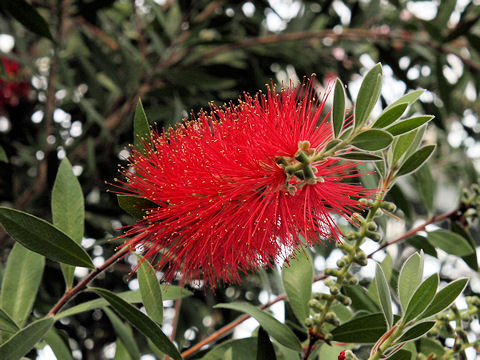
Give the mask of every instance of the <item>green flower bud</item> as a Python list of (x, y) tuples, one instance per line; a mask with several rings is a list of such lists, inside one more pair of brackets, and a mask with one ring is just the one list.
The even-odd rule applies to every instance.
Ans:
[(358, 237), (358, 233), (353, 231), (350, 231), (346, 233), (344, 237), (346, 237), (344, 238), (350, 241), (353, 241), (357, 239)]
[(306, 319), (305, 319), (304, 323), (307, 328), (309, 328), (313, 326), (314, 324), (314, 320), (312, 318), (308, 318)]
[(377, 242), (381, 241), (382, 237), (381, 236), (378, 232), (368, 231), (367, 229), (366, 234), (366, 236), (372, 240), (376, 242)]
[(335, 296), (335, 295), (339, 294), (340, 291), (338, 287), (337, 286), (333, 286), (331, 287), (330, 288), (330, 293)]
[(335, 313), (330, 311), (331, 312), (327, 312), (327, 313), (325, 316), (325, 321), (333, 325), (337, 326), (341, 323), (340, 322), (338, 318)]

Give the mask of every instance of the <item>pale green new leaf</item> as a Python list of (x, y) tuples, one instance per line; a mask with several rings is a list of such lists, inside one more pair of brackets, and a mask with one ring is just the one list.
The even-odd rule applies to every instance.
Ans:
[(423, 266), (424, 268), (423, 254), (414, 253), (406, 260), (401, 269), (399, 274), (398, 285), (398, 293), (400, 302), (402, 309), (406, 309), (411, 297), (420, 283), (423, 277)]
[(387, 322), (388, 328), (391, 328), (393, 324), (393, 313), (391, 300), (391, 296), (389, 286), (384, 273), (380, 265), (377, 263), (376, 265), (375, 280), (377, 288), (378, 296), (381, 308)]

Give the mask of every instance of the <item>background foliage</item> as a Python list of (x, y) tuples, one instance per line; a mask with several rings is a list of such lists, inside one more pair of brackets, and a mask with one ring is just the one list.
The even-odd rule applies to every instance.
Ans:
[[(480, 104), (477, 99), (480, 83), (480, 8), (477, 1), (416, 2), (412, 1), (256, 1), (213, 1), (95, 0), (21, 1), (7, 0), (0, 4), (0, 42), (3, 58), (19, 62), (19, 72), (10, 73), (4, 61), (0, 126), (0, 143), (5, 152), (0, 163), (0, 199), (2, 204), (51, 220), (51, 191), (61, 159), (67, 155), (80, 182), (85, 199), (85, 230), (78, 238), (98, 267), (110, 256), (118, 243), (108, 242), (120, 225), (133, 222), (132, 218), (118, 207), (116, 197), (107, 192), (105, 182), (114, 180), (126, 145), (132, 141), (132, 121), (137, 101), (141, 97), (149, 121), (159, 128), (177, 123), (192, 111), (197, 112), (211, 101), (222, 104), (240, 96), (243, 91), (254, 93), (270, 82), (296, 80), (316, 72), (320, 86), (326, 87), (337, 75), (347, 86), (347, 101), (353, 102), (360, 84), (358, 77), (377, 62), (383, 63), (384, 85), (376, 113), (408, 90), (423, 88), (428, 90), (415, 105), (414, 111), (436, 115), (426, 133), (427, 142), (437, 143), (437, 150), (427, 165), (414, 175), (402, 179), (389, 195), (401, 210), (402, 220), (388, 220), (388, 239), (393, 239), (432, 215), (455, 209), (462, 189), (477, 181), (480, 124), (478, 118)], [(210, 308), (215, 304), (245, 299), (256, 306), (284, 292), (278, 271), (269, 270), (247, 277), (242, 285), (219, 289), (215, 294), (196, 288), (192, 297), (184, 298), (175, 339), (181, 348), (197, 342), (237, 316), (236, 312)], [(94, 310), (81, 313), (56, 323), (56, 330), (47, 341), (51, 345), (68, 337), (75, 358), (90, 359), (109, 358), (117, 337), (127, 342), (131, 329), (113, 313)], [(467, 295), (478, 295), (480, 288), (476, 256), (461, 260), (431, 246), (418, 235), (407, 242), (391, 248), (392, 268), (398, 270), (414, 247), (424, 249), (431, 267), (438, 270), (441, 281), (449, 281), (463, 275), (473, 277), (466, 291)], [(41, 259), (25, 259), (36, 295), (30, 298), (35, 314), (45, 314), (63, 293), (65, 285), (59, 265), (47, 260), (44, 268)], [(97, 279), (95, 285), (118, 292), (137, 288), (137, 279), (127, 281), (135, 256), (114, 265), (113, 270)], [(339, 257), (332, 246), (316, 249), (315, 263), (316, 275)], [(30, 83), (30, 91), (13, 102), (4, 85), (10, 83)], [(1, 228), (0, 240), (1, 258), (4, 265), (14, 242)], [(136, 345), (128, 346), (135, 353), (151, 353), (145, 338), (135, 332)], [(170, 332), (174, 311), (172, 301), (166, 302), (164, 331)], [(90, 292), (80, 294), (73, 302), (79, 303), (97, 296)], [(467, 326), (470, 332), (478, 337), (480, 329), (477, 321)], [(477, 230), (471, 227), (473, 243), (478, 247)], [(22, 326), (29, 314), (18, 314)], [(76, 271), (76, 280), (87, 274)], [(374, 272), (362, 274), (371, 278)]]

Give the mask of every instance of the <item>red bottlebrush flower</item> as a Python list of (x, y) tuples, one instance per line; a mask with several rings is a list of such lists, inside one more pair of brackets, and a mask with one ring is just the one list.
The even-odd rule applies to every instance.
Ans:
[(127, 230), (128, 244), (133, 248), (142, 247), (146, 257), (157, 263), (157, 268), (165, 270), (165, 279), (170, 281), (178, 270), (186, 280), (194, 279), (199, 274), (213, 288), (216, 281), (235, 282), (240, 281), (240, 274), (273, 264), (277, 259), (288, 257), (294, 248), (302, 244), (301, 234), (308, 246), (328, 238), (339, 239), (340, 231), (329, 213), (334, 213), (347, 217), (362, 205), (355, 199), (368, 193), (366, 189), (347, 181), (359, 175), (353, 170), (357, 163), (339, 161), (334, 158), (311, 162), (312, 157), (318, 154), (333, 137), (328, 117), (322, 117), (326, 98), (314, 99), (312, 80), (297, 87), (282, 88), (279, 94), (269, 87), (267, 94), (247, 95), (238, 104), (219, 108), (214, 106), (211, 113), (201, 112), (196, 119), (161, 133), (154, 133), (149, 142), (145, 142), (145, 154), (132, 149), (129, 170), (124, 170), (126, 181), (121, 183), (122, 193), (137, 196), (153, 202), (159, 206), (149, 209), (146, 216)]
[(338, 360), (345, 360), (346, 358), (346, 350), (343, 350), (338, 356)]
[(21, 98), (27, 97), (30, 91), (30, 87), (28, 83), (18, 79), (18, 75), (20, 71), (20, 66), (18, 62), (5, 58), (1, 58), (2, 64), (5, 71), (6, 79), (0, 79), (0, 107), (3, 105), (13, 106), (17, 106)]

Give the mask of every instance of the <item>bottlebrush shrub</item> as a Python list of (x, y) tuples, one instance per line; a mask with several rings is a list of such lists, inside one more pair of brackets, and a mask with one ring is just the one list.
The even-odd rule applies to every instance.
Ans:
[(4, 78), (0, 80), (0, 109), (5, 106), (9, 106), (12, 107), (17, 106), (20, 101), (20, 99), (28, 97), (30, 91), (30, 87), (28, 83), (24, 81), (19, 78), (20, 66), (18, 62), (3, 57), (1, 59), (5, 74)]
[[(137, 359), (148, 353), (170, 358), (235, 359), (454, 359), (480, 345), (470, 334), (470, 324), (479, 314), (477, 296), (466, 298), (467, 308), (451, 306), (468, 285), (466, 277), (442, 284), (437, 273), (423, 279), (425, 252), (435, 257), (437, 248), (464, 260), (474, 271), (479, 267), (468, 227), (477, 219), (480, 193), (478, 185), (464, 191), (457, 209), (431, 218), (394, 240), (389, 235), (385, 217), (397, 218), (395, 196), (387, 198), (399, 178), (424, 168), (436, 145), (423, 143), (424, 128), (433, 117), (424, 115), (404, 116), (423, 91), (410, 92), (388, 106), (377, 118), (370, 115), (381, 93), (382, 68), (378, 64), (365, 75), (352, 114), (347, 113), (344, 86), (338, 79), (333, 90), (333, 110), (325, 111), (325, 98), (316, 99), (312, 80), (289, 88), (268, 88), (265, 95), (246, 96), (236, 104), (200, 113), (197, 118), (170, 130), (152, 133), (140, 102), (134, 120), (135, 136), (128, 166), (122, 170), (123, 178), (116, 181), (119, 205), (138, 220), (124, 231), (125, 244), (98, 268), (82, 245), (85, 211), (81, 187), (67, 158), (61, 161), (52, 192), (52, 223), (15, 209), (0, 206), (0, 222), (16, 242), (8, 258), (0, 294), (0, 359), (18, 359), (46, 342), (62, 360), (73, 352), (59, 335), (58, 320), (101, 307), (118, 335), (115, 358)], [(224, 282), (238, 282), (262, 266), (272, 266), (280, 259), (287, 258), (280, 272), (285, 292), (261, 308), (246, 302), (219, 303), (214, 308), (240, 311), (247, 315), (194, 344), (176, 345), (162, 332), (172, 320), (163, 317), (163, 300), (176, 300), (175, 329), (182, 298), (193, 294), (187, 288), (191, 280), (204, 279), (211, 288)], [(136, 269), (140, 290), (120, 293), (89, 285), (109, 266), (133, 251), (144, 254)], [(33, 307), (45, 263), (45, 257), (60, 263), (66, 286), (65, 292), (47, 312), (45, 304)], [(399, 268), (388, 253), (376, 267), (374, 280), (363, 278), (358, 270), (368, 264), (374, 253), (405, 240), (417, 249)], [(319, 274), (314, 274), (313, 249), (331, 240), (343, 254), (334, 267), (327, 267)], [(254, 317), (260, 325), (251, 337), (213, 344), (247, 317)], [(268, 306), (284, 299), (287, 317), (282, 323), (268, 312)], [(81, 291), (95, 292), (100, 298), (73, 305), (68, 302)], [(163, 280), (180, 280), (180, 285), (160, 285), (154, 266), (163, 272)], [(91, 268), (87, 276), (76, 282), (73, 275), (75, 267)], [(368, 255), (363, 248), (367, 238), (379, 243), (378, 249)], [(368, 174), (379, 182), (367, 187), (357, 183)], [(323, 281), (325, 291), (312, 292), (312, 282)], [(426, 226), (435, 222), (449, 226), (432, 230)], [(445, 338), (456, 338), (453, 346)], [(139, 331), (133, 334), (129, 323)], [(150, 342), (138, 341), (144, 335)]]

